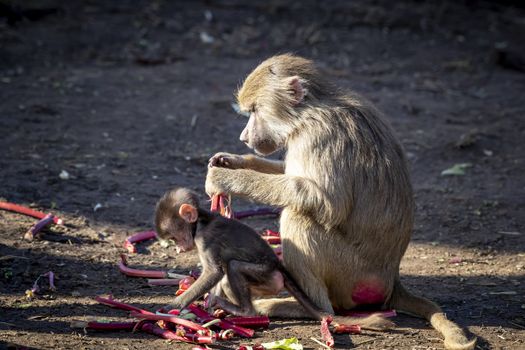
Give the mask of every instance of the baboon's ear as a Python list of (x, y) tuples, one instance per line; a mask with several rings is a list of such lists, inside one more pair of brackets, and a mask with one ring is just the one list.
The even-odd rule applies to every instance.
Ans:
[(291, 76), (293, 77), (286, 78), (287, 89), (289, 92), (292, 98), (294, 105), (301, 103), (306, 95), (307, 95), (307, 90), (304, 86), (303, 81), (300, 77), (296, 76)]
[(179, 214), (182, 219), (188, 223), (192, 223), (196, 222), (198, 215), (197, 210), (194, 206), (185, 203), (180, 206), (179, 210)]

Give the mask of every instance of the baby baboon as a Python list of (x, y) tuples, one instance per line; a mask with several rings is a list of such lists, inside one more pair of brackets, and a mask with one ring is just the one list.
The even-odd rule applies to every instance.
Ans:
[[(175, 240), (178, 250), (187, 251), (196, 247), (203, 270), (201, 275), (187, 291), (176, 298), (171, 308), (182, 309), (217, 285), (230, 301), (220, 298), (217, 291), (212, 292), (220, 307), (231, 313), (239, 315), (252, 315), (256, 313), (251, 300), (251, 295), (276, 294), (283, 289), (287, 289), (299, 302), (311, 317), (320, 320), (328, 314), (317, 307), (299, 287), (283, 266), (270, 246), (253, 229), (237, 220), (227, 218), (199, 207), (197, 195), (188, 189), (178, 188), (167, 192), (157, 203), (155, 215), (155, 224), (158, 236), (162, 239), (171, 238)], [(364, 319), (353, 319), (339, 316), (335, 321), (348, 324), (362, 324), (366, 327), (376, 329), (385, 329), (393, 324), (375, 315)]]
[[(243, 196), (262, 203), (283, 208), (280, 220), (284, 265), (308, 296), (325, 312), (333, 313), (334, 308), (349, 309), (361, 304), (378, 304), (425, 317), (445, 338), (445, 346), (449, 349), (473, 349), (476, 340), (469, 341), (459, 327), (448, 319), (438, 306), (427, 299), (413, 295), (404, 288), (399, 279), (399, 265), (409, 242), (413, 226), (414, 204), (408, 169), (401, 145), (378, 111), (366, 100), (354, 93), (341, 91), (326, 80), (310, 60), (288, 54), (273, 57), (260, 64), (247, 78), (237, 94), (238, 103), (242, 111), (250, 115), (240, 139), (261, 156), (268, 155), (280, 149), (286, 149), (284, 164), (251, 155), (234, 155), (220, 152), (211, 158), (206, 181), (206, 192), (210, 195), (221, 193)], [(262, 313), (281, 316), (304, 315), (294, 301), (275, 298), (256, 301), (255, 307)]]

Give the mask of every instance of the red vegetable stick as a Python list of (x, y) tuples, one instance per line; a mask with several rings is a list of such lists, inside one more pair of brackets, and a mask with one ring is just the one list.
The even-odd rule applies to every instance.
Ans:
[(165, 339), (175, 340), (179, 341), (188, 342), (193, 342), (201, 344), (209, 344), (213, 343), (213, 338), (209, 336), (192, 335), (190, 336), (180, 336), (174, 332), (170, 330), (166, 330), (161, 328), (155, 324), (149, 323), (145, 323), (141, 325), (141, 330), (152, 334), (157, 335)]
[(50, 271), (43, 275), (48, 277), (49, 285), (49, 289), (52, 291), (56, 291), (56, 287), (54, 283), (54, 273), (51, 271)]
[(156, 238), (156, 232), (154, 231), (147, 231), (143, 232), (140, 232), (126, 238), (124, 242), (124, 248), (125, 248), (131, 253), (137, 253), (136, 246), (133, 244), (139, 242)]
[(153, 286), (170, 286), (177, 285), (178, 287), (180, 279), (148, 279), (148, 285)]
[(133, 235), (125, 239), (131, 243), (135, 243), (146, 240), (153, 239), (157, 237), (157, 235), (155, 231), (143, 231), (145, 232), (140, 232)]
[(352, 325), (338, 324), (334, 324), (334, 333), (339, 334), (346, 333), (357, 334), (361, 333), (361, 329), (360, 325), (356, 324)]
[(213, 212), (218, 212), (223, 216), (230, 218), (235, 217), (233, 212), (230, 206), (229, 205), (225, 205), (226, 197), (226, 196), (222, 194), (220, 194), (212, 196), (211, 201), (211, 206), (210, 210)]
[(330, 332), (329, 326), (332, 321), (332, 317), (330, 316), (324, 316), (321, 321), (321, 332), (322, 338), (326, 345), (331, 348), (334, 346), (334, 341), (333, 337)]
[(24, 239), (29, 240), (27, 241), (32, 241), (37, 234), (43, 229), (54, 222), (54, 218), (52, 214), (47, 214), (45, 217), (40, 220), (27, 231), (24, 235)]
[(224, 195), (219, 195), (219, 204), (220, 214), (224, 216), (226, 216), (225, 197)]
[(111, 298), (106, 298), (98, 296), (94, 299), (102, 304), (110, 306), (119, 309), (144, 314), (152, 314), (154, 313), (139, 308), (131, 305), (116, 301)]
[(38, 283), (40, 279), (42, 276), (43, 275), (39, 275), (35, 281), (32, 287), (31, 292), (34, 293), (38, 293), (40, 292), (40, 288)]
[[(0, 201), (0, 209), (10, 211), (29, 216), (34, 217), (38, 219), (43, 219), (46, 215), (45, 213), (35, 210), (19, 205), (7, 202)], [(63, 224), (63, 220), (55, 216), (53, 216), (53, 222), (58, 225), (59, 225)]]
[(140, 329), (145, 332), (160, 336), (163, 338), (181, 341), (186, 341), (186, 338), (183, 337), (178, 335), (174, 332), (160, 328), (160, 327), (152, 323), (144, 323), (140, 325)]
[(223, 320), (233, 323), (232, 324), (244, 327), (251, 328), (268, 328), (269, 326), (270, 320), (268, 316), (262, 316), (244, 317), (241, 316), (237, 317), (229, 317)]
[(215, 212), (219, 211), (220, 209), (220, 195), (213, 195), (211, 199), (211, 204), (210, 211)]
[(280, 233), (279, 232), (268, 229), (264, 231), (265, 235), (269, 236), (273, 236), (280, 237)]
[(191, 321), (174, 316), (161, 315), (150, 313), (146, 314), (138, 312), (132, 311), (130, 315), (137, 318), (142, 319), (153, 321), (165, 321), (174, 323), (195, 331), (202, 331), (206, 333), (204, 334), (209, 334), (210, 330), (198, 324)]
[[(216, 324), (216, 326), (222, 329), (230, 329), (239, 335), (245, 337), (253, 337), (254, 331), (250, 329), (235, 325), (232, 323), (225, 320), (222, 320)], [(211, 315), (194, 304), (190, 304), (187, 309), (194, 314), (203, 322), (208, 322), (212, 320), (217, 319)]]
[(73, 328), (88, 328), (98, 330), (132, 330), (135, 326), (137, 322), (106, 322), (92, 321), (88, 322), (84, 321), (73, 321), (70, 326)]
[(214, 343), (217, 338), (216, 336), (208, 335), (203, 335), (195, 333), (189, 333), (187, 332), (185, 336), (189, 341), (201, 344), (210, 344)]
[(122, 273), (126, 275), (135, 277), (154, 278), (168, 278), (168, 272), (164, 271), (144, 270), (134, 269), (127, 267), (127, 260), (125, 255), (121, 253), (121, 260), (118, 264), (119, 269)]
[[(54, 291), (56, 291), (56, 287), (54, 283), (54, 273), (51, 271), (47, 272), (47, 273), (39, 275), (35, 281), (31, 290), (30, 291), (26, 291), (26, 293), (30, 293), (35, 294), (40, 292), (40, 289), (39, 282), (42, 277), (48, 277), (49, 285), (49, 290)], [(34, 295), (30, 295), (31, 298)]]
[(281, 239), (280, 237), (272, 236), (261, 236), (264, 240), (270, 244), (281, 244)]

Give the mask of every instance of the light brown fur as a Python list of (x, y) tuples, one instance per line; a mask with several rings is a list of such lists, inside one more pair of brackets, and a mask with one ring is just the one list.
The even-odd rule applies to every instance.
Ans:
[[(413, 296), (399, 283), (399, 266), (410, 239), (413, 225), (414, 205), (407, 164), (400, 144), (390, 127), (375, 108), (363, 98), (353, 93), (343, 92), (326, 82), (311, 61), (291, 55), (282, 55), (270, 58), (258, 66), (246, 79), (238, 94), (238, 102), (241, 110), (253, 113), (240, 138), (260, 154), (267, 155), (280, 148), (287, 149), (282, 173), (267, 170), (281, 169), (272, 162), (255, 156), (221, 155), (230, 158), (235, 166), (230, 166), (216, 162), (219, 167), (210, 167), (207, 177), (206, 190), (208, 194), (221, 193), (243, 196), (265, 204), (283, 207), (280, 223), (285, 266), (313, 301), (326, 312), (333, 313), (334, 308), (352, 308), (356, 305), (351, 292), (362, 281), (380, 282), (385, 298), (383, 307), (392, 307), (427, 318), (444, 336), (447, 349), (473, 349), (476, 340), (469, 342), (460, 329), (447, 319), (437, 305), (423, 298)], [(278, 316), (301, 315), (295, 304), (285, 300), (260, 300), (257, 307), (260, 312)]]

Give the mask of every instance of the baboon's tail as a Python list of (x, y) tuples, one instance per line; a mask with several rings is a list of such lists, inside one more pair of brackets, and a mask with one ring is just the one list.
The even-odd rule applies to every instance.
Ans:
[(475, 339), (469, 341), (460, 327), (453, 322), (447, 319), (441, 308), (436, 304), (429, 300), (412, 294), (403, 287), (399, 280), (395, 284), (391, 302), (391, 307), (403, 312), (406, 312), (413, 315), (423, 317), (430, 321), (431, 325), (444, 336), (444, 344), (446, 349), (453, 350), (467, 350), (474, 349), (477, 340)]

